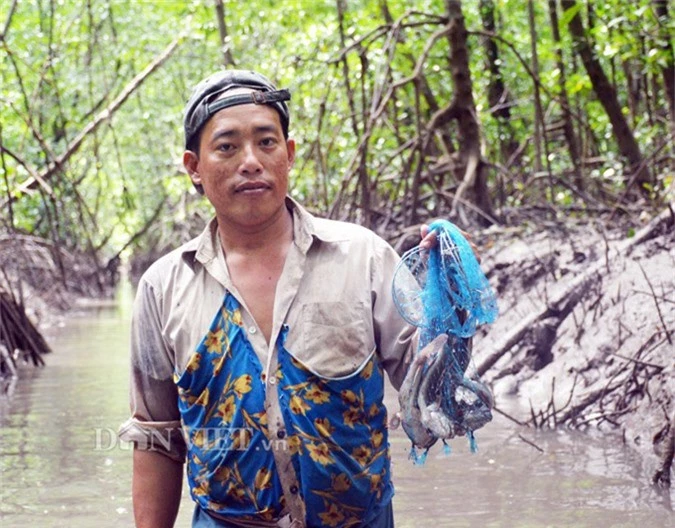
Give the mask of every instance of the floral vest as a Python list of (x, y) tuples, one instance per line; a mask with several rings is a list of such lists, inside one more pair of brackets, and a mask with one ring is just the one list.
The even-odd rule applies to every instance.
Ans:
[(227, 292), (223, 305), (214, 319), (209, 330), (188, 362), (183, 373), (175, 375), (182, 422), (188, 446), (188, 479), (193, 499), (205, 510), (215, 513), (222, 518), (243, 521), (271, 521), (283, 515), (284, 499), (270, 442), (284, 442), (290, 451), (307, 512), (306, 526), (354, 527), (367, 524), (378, 517), (394, 495), (391, 483), (385, 408), (383, 402), (383, 370), (374, 354), (356, 373), (340, 379), (327, 379), (309, 371), (284, 348), (288, 328), (284, 327), (277, 342), (278, 364), (276, 384), (270, 384), (270, 390), (277, 390), (288, 436), (282, 440), (269, 438), (265, 408), (265, 381), (264, 369), (252, 347), (242, 326), (241, 309), (236, 298)]

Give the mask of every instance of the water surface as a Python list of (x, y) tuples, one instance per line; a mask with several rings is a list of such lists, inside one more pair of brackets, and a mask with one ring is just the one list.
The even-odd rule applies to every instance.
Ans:
[[(130, 492), (131, 450), (113, 437), (118, 425), (127, 418), (129, 303), (128, 291), (118, 306), (95, 310), (68, 320), (65, 326), (51, 335), (52, 354), (46, 357), (46, 369), (22, 368), (23, 377), (9, 400), (0, 400), (0, 524), (3, 528), (28, 527), (112, 528), (133, 526)], [(555, 527), (675, 527), (675, 518), (670, 506), (674, 494), (660, 496), (652, 487), (638, 457), (613, 437), (565, 432), (541, 432), (514, 428), (513, 424), (498, 416), (477, 434), (479, 452), (472, 455), (464, 438), (454, 439), (449, 457), (436, 445), (424, 466), (415, 466), (407, 457), (410, 444), (400, 429), (392, 432), (391, 439), (394, 477), (397, 491), (393, 502), (397, 528), (513, 527), (532, 528)], [(177, 527), (188, 527), (193, 505), (185, 489)], [(394, 392), (389, 392), (390, 408), (396, 409)], [(536, 444), (543, 453), (523, 441), (519, 434)]]

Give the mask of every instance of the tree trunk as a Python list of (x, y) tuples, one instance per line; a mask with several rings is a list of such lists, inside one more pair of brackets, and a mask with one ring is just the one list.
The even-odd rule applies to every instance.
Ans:
[(587, 35), (580, 16), (576, 0), (561, 0), (561, 5), (565, 11), (572, 9), (576, 12), (569, 22), (568, 26), (574, 42), (574, 48), (579, 55), (590, 79), (595, 93), (607, 114), (613, 129), (613, 133), (620, 152), (630, 164), (630, 170), (635, 174), (626, 182), (630, 185), (634, 180), (644, 192), (643, 185), (650, 182), (649, 171), (644, 161), (638, 145), (633, 133), (625, 119), (614, 87), (607, 77), (595, 53)]
[(561, 39), (559, 29), (559, 22), (558, 18), (556, 0), (548, 0), (549, 11), (553, 38), (555, 44), (556, 64), (560, 72), (559, 79), (559, 98), (562, 108), (563, 130), (573, 168), (575, 185), (580, 190), (584, 190), (584, 185), (580, 163), (581, 156), (576, 135), (574, 129), (570, 104), (566, 87), (566, 73), (562, 54)]
[(462, 204), (463, 194), (469, 190), (468, 201), (474, 204), (482, 214), (478, 220), (482, 225), (489, 225), (493, 216), (491, 201), (488, 193), (486, 171), (481, 159), (481, 149), (480, 130), (472, 90), (472, 85), (467, 46), (467, 34), (460, 0), (446, 0), (445, 4), (450, 26), (448, 37), (450, 48), (450, 66), (454, 89), (451, 114), (458, 122), (458, 138), (461, 166), (465, 167), (464, 176), (453, 201), (452, 214), (457, 214), (466, 209)]
[[(492, 38), (485, 38), (484, 44), (487, 66), (489, 73), (488, 100), (492, 117), (499, 123), (500, 148), (502, 160), (509, 160), (519, 147), (514, 138), (514, 131), (510, 124), (511, 114), (510, 109), (511, 101), (509, 93), (504, 84), (503, 77), (501, 72), (499, 51), (496, 41)], [(493, 0), (480, 0), (480, 14), (483, 27), (488, 34), (497, 34), (495, 19), (495, 8)]]
[[(368, 150), (367, 142), (363, 147), (359, 163), (358, 176), (358, 188), (356, 192), (360, 197), (360, 207), (362, 215), (361, 224), (367, 227), (371, 227), (372, 223), (372, 219), (370, 207), (370, 183), (367, 164)], [(362, 137), (362, 133), (359, 124), (354, 90), (350, 82), (350, 73), (347, 55), (345, 55), (341, 61), (345, 86), (347, 92), (350, 109), (352, 130), (356, 138)], [(346, 0), (336, 0), (336, 4), (340, 42), (342, 49), (346, 49), (347, 43), (345, 29), (345, 16), (347, 8)], [(366, 121), (364, 111), (367, 105), (364, 97), (362, 99), (361, 114), (363, 118), (363, 130), (365, 130), (365, 125)], [(363, 67), (361, 75), (362, 83), (366, 74), (366, 68)], [(360, 58), (363, 65), (364, 57), (362, 54)]]
[(215, 0), (216, 17), (219, 30), (219, 35), (223, 56), (223, 60), (225, 68), (236, 65), (231, 50), (231, 44), (227, 29), (226, 22), (225, 7), (222, 0)]
[(654, 0), (654, 5), (657, 16), (659, 20), (659, 36), (663, 43), (662, 48), (667, 57), (666, 64), (662, 68), (662, 72), (670, 113), (670, 123), (673, 140), (675, 142), (675, 54), (672, 42), (672, 35), (669, 34), (670, 20), (670, 14), (668, 10), (668, 0)]
[[(534, 12), (533, 0), (528, 0), (528, 24), (530, 33), (531, 55), (531, 66), (534, 77), (534, 106), (535, 110), (534, 129), (534, 143), (535, 151), (534, 170), (536, 174), (542, 171), (542, 132), (545, 127), (541, 105), (541, 100), (539, 84), (539, 78), (540, 78), (538, 66), (537, 44), (537, 37)], [(551, 189), (551, 195), (554, 195), (553, 189)]]

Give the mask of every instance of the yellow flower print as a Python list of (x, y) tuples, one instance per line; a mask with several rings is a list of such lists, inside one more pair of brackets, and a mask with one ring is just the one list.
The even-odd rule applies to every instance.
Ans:
[(380, 409), (378, 405), (375, 403), (373, 403), (370, 407), (369, 412), (369, 416), (371, 417), (375, 417), (378, 413)]
[(234, 483), (230, 483), (229, 488), (228, 486), (227, 493), (228, 497), (238, 501), (241, 503), (246, 495), (246, 489), (239, 487)]
[(243, 322), (241, 313), (240, 309), (236, 309), (232, 312), (231, 317), (231, 322), (238, 326), (243, 326)]
[(307, 389), (305, 393), (305, 398), (311, 401), (316, 404), (320, 404), (328, 402), (330, 398), (329, 394), (325, 391), (321, 390), (317, 385), (311, 384)]
[(382, 444), (384, 436), (384, 434), (380, 431), (374, 431), (372, 435), (371, 436), (371, 445), (372, 445), (374, 449), (378, 449)]
[(216, 471), (214, 475), (214, 479), (220, 482), (224, 482), (228, 480), (230, 480), (229, 479), (231, 475), (231, 470), (230, 468), (225, 466), (220, 466)]
[(306, 371), (306, 369), (303, 364), (298, 361), (295, 357), (291, 356), (291, 362), (295, 368), (300, 369), (298, 370)]
[(210, 492), (210, 488), (208, 480), (204, 480), (200, 482), (198, 487), (194, 488), (192, 491), (195, 496), (208, 496)]
[(360, 376), (365, 379), (370, 379), (372, 375), (374, 362), (371, 359), (361, 372)]
[(321, 436), (326, 437), (330, 437), (334, 431), (334, 427), (331, 424), (329, 418), (316, 418), (314, 421), (314, 425)]
[(327, 444), (322, 442), (323, 443), (315, 444), (311, 443), (306, 446), (308, 450), (311, 458), (315, 461), (323, 465), (326, 465), (333, 462), (333, 459), (330, 453), (330, 450)]
[(232, 439), (232, 444), (231, 448), (234, 450), (246, 450), (249, 446), (252, 438), (252, 434), (250, 430), (246, 428), (240, 428), (233, 431), (230, 436)]
[(204, 446), (205, 442), (205, 431), (202, 429), (198, 429), (192, 436), (192, 444), (201, 450)]
[(341, 397), (344, 402), (349, 404), (353, 404), (357, 402), (358, 402), (358, 397), (353, 391), (349, 390), (343, 390), (341, 393)]
[(381, 497), (382, 489), (382, 474), (371, 474), (370, 477), (370, 492), (375, 493), (378, 499)]
[(224, 335), (222, 328), (218, 328), (213, 332), (209, 331), (204, 341), (204, 345), (207, 349), (207, 353), (220, 353), (222, 347)]
[(252, 416), (257, 419), (258, 423), (261, 425), (267, 425), (268, 422), (267, 417), (266, 411), (261, 411), (261, 412), (253, 414)]
[(372, 453), (371, 449), (364, 445), (357, 447), (352, 451), (352, 455), (356, 460), (360, 464), (363, 466), (367, 464), (370, 458)]
[(339, 510), (335, 504), (330, 504), (327, 511), (324, 513), (320, 513), (319, 516), (321, 518), (323, 525), (331, 527), (335, 527), (339, 525), (345, 518), (343, 513)]
[(272, 484), (271, 479), (271, 473), (269, 469), (264, 467), (259, 469), (257, 473), (254, 481), (254, 485), (256, 490), (262, 490), (266, 489), (271, 488)]
[(311, 408), (303, 399), (296, 395), (291, 398), (289, 405), (291, 411), (295, 414), (300, 414), (305, 415), (307, 410)]
[(288, 449), (291, 455), (298, 454), (302, 453), (302, 441), (299, 435), (292, 435), (288, 437), (287, 442)]
[(360, 422), (361, 416), (361, 411), (357, 408), (351, 408), (343, 412), (343, 417), (345, 425), (350, 426), (348, 427), (354, 428), (355, 425)]
[(204, 389), (204, 390), (199, 396), (195, 402), (196, 405), (207, 406), (209, 401), (209, 391), (208, 387)]
[(218, 511), (223, 508), (223, 504), (220, 503), (215, 501), (209, 500), (208, 503), (208, 507), (209, 509), (214, 511)]
[(227, 424), (231, 422), (236, 408), (235, 403), (235, 399), (234, 395), (230, 395), (225, 401), (218, 406), (218, 415), (222, 417), (223, 424)]
[(348, 476), (344, 473), (340, 473), (339, 475), (332, 475), (331, 482), (332, 480), (332, 489), (336, 492), (340, 493), (348, 490), (351, 486), (351, 482)]
[(203, 464), (202, 460), (194, 453), (191, 456), (191, 460), (194, 465), (198, 466), (202, 466)]
[(217, 356), (212, 360), (213, 372), (213, 376), (215, 377), (219, 375), (221, 371), (228, 354), (226, 350), (226, 353)]
[(190, 405), (192, 405), (197, 399), (197, 397), (189, 393), (183, 389), (179, 389), (179, 396), (181, 400)]
[(195, 372), (199, 367), (200, 362), (202, 358), (201, 354), (197, 352), (192, 355), (189, 360), (185, 368), (186, 372), (191, 373)]
[(241, 399), (243, 395), (251, 391), (251, 386), (252, 376), (249, 374), (245, 374), (239, 377), (238, 377), (234, 384), (234, 392), (239, 399)]
[(255, 518), (259, 520), (267, 521), (271, 522), (275, 520), (276, 514), (274, 508), (270, 507), (265, 507), (264, 509), (256, 514)]

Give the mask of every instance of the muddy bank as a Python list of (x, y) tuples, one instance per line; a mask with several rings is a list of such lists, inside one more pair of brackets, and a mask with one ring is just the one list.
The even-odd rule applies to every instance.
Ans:
[(494, 230), (483, 233), (479, 241), (483, 249), (483, 266), (499, 295), (500, 318), (477, 339), (474, 345), (474, 356), (478, 370), (493, 385), (498, 409), (500, 400), (515, 399), (520, 403), (518, 411), (510, 411), (514, 420), (538, 428), (563, 427), (620, 431), (627, 445), (639, 450), (644, 456), (654, 483), (663, 487), (670, 486), (675, 430), (675, 241), (673, 209), (668, 209), (658, 217), (635, 224), (596, 221), (526, 222), (518, 229)]
[(116, 261), (102, 266), (94, 256), (71, 252), (42, 238), (18, 234), (0, 233), (0, 396), (12, 390), (18, 381), (18, 367), (27, 364), (42, 367), (45, 363), (44, 355), (50, 352), (48, 341), (43, 336), (49, 329), (62, 325), (63, 318), (70, 316), (83, 299), (99, 298), (109, 298), (113, 293), (118, 276)]

